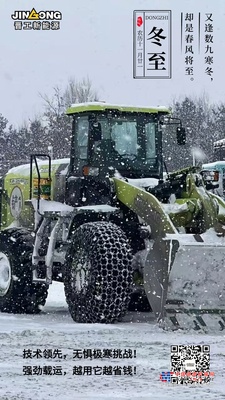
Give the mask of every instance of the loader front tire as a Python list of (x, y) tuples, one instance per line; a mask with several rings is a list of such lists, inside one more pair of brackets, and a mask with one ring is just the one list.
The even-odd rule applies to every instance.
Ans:
[(86, 223), (81, 226), (74, 232), (66, 259), (64, 274), (65, 293), (70, 313), (74, 321), (82, 323), (111, 323), (119, 319), (124, 315), (128, 308), (132, 287), (132, 253), (126, 237), (124, 233), (117, 225), (107, 222), (100, 222), (94, 222)]
[(32, 282), (32, 269), (31, 269), (33, 245), (34, 240), (30, 232), (24, 229), (11, 228), (0, 232), (0, 312), (3, 312), (19, 314), (23, 313), (32, 314), (39, 313), (47, 298), (48, 288), (45, 284)]

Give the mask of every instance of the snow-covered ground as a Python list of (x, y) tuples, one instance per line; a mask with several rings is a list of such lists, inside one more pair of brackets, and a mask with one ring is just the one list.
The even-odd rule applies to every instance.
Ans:
[[(34, 400), (60, 399), (64, 400), (87, 399), (91, 400), (146, 399), (168, 400), (173, 398), (182, 400), (191, 399), (225, 399), (225, 334), (222, 332), (214, 335), (200, 334), (193, 332), (186, 333), (180, 332), (163, 332), (155, 323), (151, 314), (129, 314), (123, 322), (111, 325), (89, 324), (77, 324), (73, 322), (68, 312), (62, 284), (54, 283), (50, 289), (47, 303), (40, 315), (13, 315), (0, 313), (0, 400)], [(177, 345), (205, 344), (211, 346), (211, 361), (210, 368), (215, 374), (214, 380), (208, 384), (176, 385), (161, 382), (159, 376), (161, 372), (170, 370), (170, 345)], [(123, 358), (84, 359), (79, 360), (73, 359), (74, 351), (79, 349), (121, 349), (123, 353), (125, 349), (136, 350), (136, 357), (131, 359)], [(132, 366), (133, 375), (73, 375), (73, 367), (84, 366), (101, 367), (108, 366), (117, 367)], [(42, 366), (62, 367), (62, 375), (24, 375), (23, 367), (32, 366), (34, 371), (36, 366)], [(63, 359), (55, 358), (23, 358), (23, 350), (30, 350), (33, 356), (37, 348), (42, 351), (59, 349), (63, 355)]]

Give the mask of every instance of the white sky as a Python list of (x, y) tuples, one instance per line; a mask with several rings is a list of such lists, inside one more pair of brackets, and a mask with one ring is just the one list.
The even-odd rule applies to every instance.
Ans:
[[(9, 119), (10, 123), (17, 125), (41, 112), (43, 108), (43, 102), (38, 93), (51, 95), (53, 86), (58, 85), (64, 87), (71, 76), (79, 80), (88, 75), (99, 94), (101, 100), (111, 102), (141, 105), (169, 105), (175, 97), (179, 98), (184, 95), (200, 95), (206, 92), (210, 102), (225, 102), (224, 86), (223, 81), (224, 76), (225, 44), (225, 0), (219, 0), (213, 1), (209, 0), (155, 0), (89, 0), (75, 1), (67, 0), (30, 1), (26, 0), (0, 0), (0, 77), (1, 81), (0, 112)], [(133, 79), (133, 10), (164, 10), (172, 10), (172, 79), (147, 79), (139, 80)], [(192, 81), (185, 74), (184, 56), (180, 50), (180, 12), (187, 13), (213, 13), (214, 37), (214, 62), (213, 66), (214, 74), (213, 82), (204, 73), (204, 65), (196, 62), (194, 80)], [(16, 31), (11, 16), (15, 10), (30, 10), (34, 7), (38, 11), (49, 9), (62, 11), (63, 17), (60, 31)]]

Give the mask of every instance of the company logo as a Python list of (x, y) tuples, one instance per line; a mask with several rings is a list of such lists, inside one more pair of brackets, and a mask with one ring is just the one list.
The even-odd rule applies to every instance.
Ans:
[(140, 15), (137, 19), (137, 25), (138, 27), (142, 26), (143, 22), (143, 20), (141, 16)]
[(160, 376), (160, 380), (163, 382), (171, 382), (171, 372), (169, 371), (165, 372), (161, 372)]
[(16, 219), (18, 218), (22, 210), (23, 204), (23, 197), (21, 189), (19, 187), (15, 186), (12, 191), (10, 197), (10, 207), (11, 215)]
[(62, 18), (62, 13), (59, 11), (42, 11), (36, 12), (36, 10), (34, 8), (30, 11), (15, 11), (14, 14), (10, 15), (13, 20), (61, 20)]
[(160, 381), (178, 384), (189, 383), (209, 383), (214, 378), (215, 374), (214, 372), (208, 371), (167, 371), (165, 372), (161, 372), (160, 377)]
[(62, 14), (60, 11), (52, 10), (42, 11), (44, 10), (38, 12), (33, 8), (31, 11), (17, 10), (10, 16), (14, 21), (14, 26), (15, 30), (56, 30), (60, 29), (60, 20), (62, 20)]

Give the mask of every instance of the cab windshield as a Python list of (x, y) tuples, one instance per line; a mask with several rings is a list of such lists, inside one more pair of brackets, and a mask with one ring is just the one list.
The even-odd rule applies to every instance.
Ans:
[(104, 142), (108, 147), (108, 159), (115, 168), (122, 172), (131, 171), (142, 171), (145, 176), (149, 175), (149, 170), (155, 170), (157, 176), (159, 168), (158, 159), (157, 155), (160, 151), (158, 147), (160, 143), (158, 139), (158, 116), (154, 114), (125, 112), (119, 113), (111, 111), (107, 113), (97, 113), (81, 115), (77, 118), (77, 145), (75, 147), (78, 159), (83, 160), (90, 160), (94, 159), (95, 153), (99, 146), (103, 148)]
[(114, 150), (121, 156), (127, 157), (129, 159), (145, 160), (146, 161), (154, 160), (156, 156), (156, 147), (155, 142), (156, 130), (156, 126), (155, 122), (151, 121), (146, 121), (141, 123), (138, 121), (138, 117), (132, 116), (126, 116), (118, 118), (114, 117), (109, 119), (105, 118), (99, 121), (101, 123), (102, 127), (103, 138), (112, 140)]
[[(138, 115), (127, 115), (118, 117), (116, 116), (109, 117), (101, 115), (92, 123), (94, 127), (96, 127), (100, 136), (96, 139), (105, 140), (111, 140), (115, 151), (122, 156), (126, 156), (131, 159), (134, 158), (147, 161), (154, 160), (156, 156), (156, 132), (157, 122), (150, 116), (140, 118)], [(80, 149), (80, 159), (87, 159), (88, 136), (90, 120), (87, 116), (81, 116), (78, 120), (78, 146)]]

